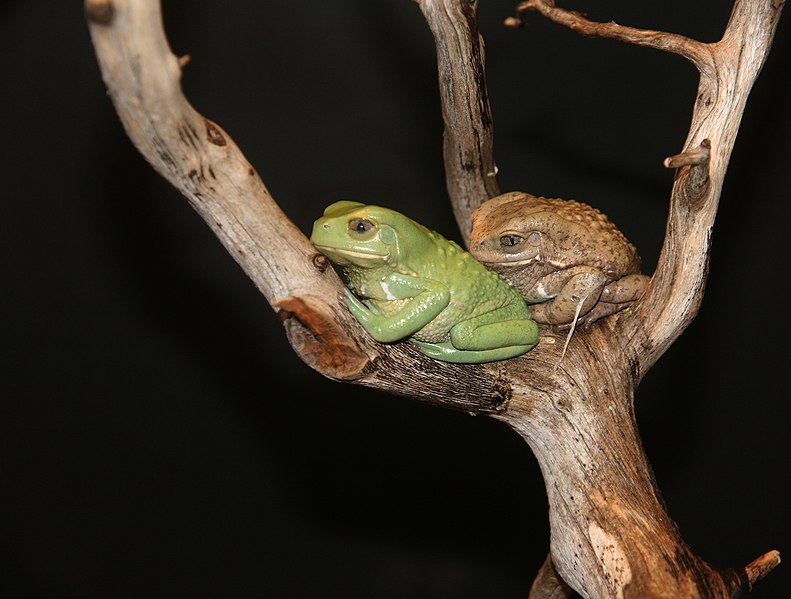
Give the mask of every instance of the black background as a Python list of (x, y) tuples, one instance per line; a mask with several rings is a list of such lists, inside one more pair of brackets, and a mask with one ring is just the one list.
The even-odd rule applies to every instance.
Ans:
[[(326, 380), (296, 359), (274, 313), (182, 198), (152, 171), (128, 141), (106, 95), (79, 2), (16, 0), (0, 7), (0, 73), (2, 77), (2, 365), (0, 415), (0, 589), (5, 597), (228, 597), (523, 598), (548, 548), (547, 499), (534, 456), (517, 435), (502, 424)], [(449, 237), (459, 239), (446, 199), (441, 158), (441, 124), (432, 40), (418, 7), (408, 0), (187, 2), (165, 1), (166, 28), (175, 53), (193, 56), (182, 83), (194, 107), (230, 132), (287, 213), (305, 233), (327, 203), (343, 198), (394, 206)], [(789, 550), (788, 350), (789, 326), (789, 86), (791, 29), (784, 15), (768, 62), (750, 97), (731, 163), (714, 234), (710, 280), (700, 315), (644, 380), (636, 399), (641, 432), (669, 510), (693, 550), (717, 567), (742, 566), (768, 549)], [(534, 16), (524, 32), (502, 27), (516, 1), (481, 0), (500, 187), (587, 201), (608, 213), (642, 252), (645, 273), (653, 270), (662, 238), (672, 174), (660, 160), (681, 150), (697, 84), (694, 69), (679, 57), (609, 41), (583, 38)], [(730, 3), (677, 1), (573, 3), (594, 18), (717, 40), (727, 20)], [(783, 597), (791, 582), (785, 563), (757, 588), (754, 597)]]

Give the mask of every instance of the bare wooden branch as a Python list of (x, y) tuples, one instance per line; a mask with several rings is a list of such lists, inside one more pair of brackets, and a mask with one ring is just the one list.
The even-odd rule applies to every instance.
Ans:
[[(642, 450), (632, 404), (631, 375), (614, 360), (610, 341), (614, 329), (602, 326), (575, 338), (554, 377), (522, 387), (516, 385), (509, 409), (495, 417), (506, 422), (526, 440), (536, 456), (545, 480), (549, 506), (551, 559), (557, 573), (570, 587), (583, 596), (601, 598), (733, 597), (741, 582), (736, 575), (724, 576), (693, 553), (682, 539), (677, 528), (666, 512), (646, 457)], [(547, 366), (542, 364), (532, 364), (535, 369)], [(531, 380), (527, 372), (521, 380)]]
[[(517, 388), (509, 410), (498, 416), (522, 434), (534, 451), (544, 474), (550, 504), (551, 558), (556, 573), (580, 594), (591, 597), (737, 597), (747, 590), (745, 580), (758, 579), (764, 562), (769, 568), (775, 563), (772, 552), (741, 571), (717, 571), (691, 552), (665, 511), (640, 444), (633, 413), (633, 392), (645, 372), (689, 324), (699, 310), (708, 269), (710, 239), (725, 174), (747, 97), (768, 53), (783, 4), (769, 0), (737, 0), (723, 39), (715, 44), (704, 44), (675, 35), (596, 23), (547, 1), (532, 0), (519, 5), (519, 11), (534, 10), (585, 35), (604, 36), (679, 54), (689, 59), (700, 71), (700, 81), (689, 134), (681, 153), (666, 160), (666, 166), (678, 169), (672, 191), (665, 239), (658, 266), (644, 297), (629, 310), (608, 319), (590, 331), (578, 334), (561, 366), (562, 373), (544, 387), (536, 383), (531, 390)], [(547, 399), (536, 398), (535, 387), (549, 389)], [(553, 401), (554, 410), (541, 406), (541, 401)]]
[(477, 27), (477, 0), (417, 0), (435, 39), (444, 127), (444, 158), (447, 189), (464, 243), (468, 244), (470, 229), (470, 215), (482, 202), (500, 193), (496, 178), (497, 170), (493, 156), (493, 126), (485, 78), (483, 45)]
[[(556, 7), (554, 1), (540, 0), (528, 0), (519, 4), (516, 9), (517, 14), (521, 17), (528, 11), (535, 11), (556, 23), (563, 25), (584, 36), (608, 38), (683, 55), (692, 62), (701, 70), (710, 62), (706, 44), (675, 34), (650, 30), (639, 29), (620, 25), (614, 22), (601, 23), (588, 20), (580, 13)], [(509, 18), (505, 23), (513, 27), (521, 25), (521, 18)]]
[(707, 45), (711, 55), (711, 67), (693, 61), (700, 70), (700, 79), (689, 132), (682, 154), (706, 160), (679, 166), (671, 195), (669, 214), (665, 238), (656, 271), (641, 303), (634, 313), (633, 330), (649, 331), (648, 336), (632, 344), (640, 359), (642, 371), (646, 371), (685, 329), (697, 313), (701, 303), (708, 271), (711, 234), (718, 207), (726, 172), (748, 96), (770, 50), (783, 4), (772, 0), (736, 0), (725, 33), (719, 42)]
[[(492, 415), (517, 431), (533, 449), (545, 479), (550, 506), (551, 555), (540, 571), (531, 595), (535, 598), (567, 598), (573, 589), (585, 597), (611, 598), (737, 597), (779, 562), (779, 554), (771, 551), (739, 571), (717, 571), (691, 552), (664, 507), (639, 438), (633, 407), (633, 393), (643, 374), (691, 321), (700, 305), (708, 264), (708, 245), (724, 176), (748, 92), (769, 50), (783, 3), (776, 0), (737, 0), (723, 40), (705, 45), (676, 35), (592, 23), (545, 0), (522, 4), (585, 34), (606, 36), (681, 54), (698, 66), (701, 78), (689, 135), (682, 151), (665, 162), (676, 171), (666, 235), (657, 270), (643, 299), (630, 309), (597, 322), (589, 331), (577, 331), (563, 356), (564, 335), (544, 328), (537, 348), (514, 360), (481, 365), (454, 365), (431, 360), (406, 343), (383, 345), (372, 341), (340, 301), (341, 281), (276, 204), (257, 174), (224, 130), (192, 109), (179, 87), (180, 70), (187, 59), (175, 57), (167, 45), (157, 0), (86, 0), (86, 13), (103, 76), (114, 105), (132, 141), (154, 168), (183, 193), (279, 314), (294, 349), (306, 363), (330, 378), (369, 386), (451, 408)], [(445, 133), (444, 153), (449, 195), (466, 242), (472, 209), (498, 192), (492, 150), (492, 125), (484, 78), (482, 44), (476, 27), (476, 0), (418, 0), (436, 40)]]
[[(526, 11), (536, 11), (555, 22), (587, 36), (606, 37), (677, 54), (690, 60), (700, 73), (699, 86), (690, 131), (681, 154), (666, 161), (666, 166), (679, 169), (671, 196), (667, 230), (657, 269), (643, 299), (630, 314), (621, 320), (623, 334), (631, 338), (630, 352), (634, 354), (632, 365), (639, 379), (686, 328), (700, 309), (708, 269), (710, 237), (729, 160), (749, 92), (763, 65), (770, 48), (784, 3), (773, 0), (736, 0), (724, 35), (718, 43), (706, 44), (676, 34), (625, 27), (614, 23), (599, 23), (590, 21), (578, 13), (560, 8), (548, 0), (527, 0), (516, 7), (521, 19)], [(514, 26), (520, 20), (512, 18), (509, 23)]]
[(308, 365), (330, 378), (372, 386), (449, 407), (475, 413), (497, 413), (507, 405), (511, 388), (497, 368), (475, 366), (467, 368), (433, 361), (406, 343), (391, 347), (374, 342), (339, 300), (343, 285), (335, 273), (318, 255), (310, 242), (278, 207), (265, 185), (228, 134), (220, 126), (195, 111), (180, 90), (181, 60), (171, 52), (164, 32), (158, 0), (86, 0), (85, 11), (102, 74), (110, 96), (129, 137), (148, 162), (189, 201), (281, 317), (293, 347)]
[(745, 567), (745, 575), (747, 579), (748, 586), (748, 590), (752, 590), (753, 585), (758, 581), (762, 579), (777, 566), (781, 563), (779, 551), (773, 550), (762, 555)]
[[(312, 265), (315, 249), (281, 211), (257, 174), (227, 134), (216, 124), (196, 112), (182, 94), (180, 89), (181, 61), (170, 50), (162, 26), (159, 4), (155, 2), (132, 3), (116, 0), (88, 0), (86, 9), (93, 41), (108, 91), (129, 137), (152, 166), (186, 197), (271, 303), (281, 296), (300, 294), (310, 289), (323, 293), (335, 292), (336, 287)], [(277, 247), (277, 253), (267, 250), (261, 242), (269, 238)], [(284, 276), (285, 269), (297, 268), (297, 276)]]

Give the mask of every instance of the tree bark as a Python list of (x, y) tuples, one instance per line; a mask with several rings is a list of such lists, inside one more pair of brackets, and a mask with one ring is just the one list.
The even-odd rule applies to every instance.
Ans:
[(483, 201), (500, 194), (496, 178), (497, 170), (493, 156), (493, 125), (485, 76), (483, 42), (477, 28), (477, 12), (478, 0), (416, 0), (434, 37), (437, 54), (439, 89), (444, 125), (443, 155), (448, 193), (465, 246), (469, 242), (471, 214)]
[[(592, 22), (540, 0), (521, 3), (511, 24), (519, 24), (527, 11), (536, 11), (583, 34), (610, 37), (680, 54), (694, 63), (701, 76), (690, 132), (683, 150), (665, 163), (676, 170), (662, 255), (645, 296), (632, 307), (575, 333), (564, 356), (564, 334), (544, 328), (537, 348), (517, 359), (482, 365), (456, 365), (433, 361), (408, 344), (382, 345), (371, 339), (340, 302), (341, 280), (279, 208), (261, 180), (225, 131), (193, 109), (180, 89), (181, 62), (169, 49), (156, 0), (86, 0), (86, 13), (104, 82), (129, 137), (154, 168), (187, 198), (280, 316), (292, 346), (305, 363), (330, 378), (369, 386), (446, 407), (492, 416), (514, 428), (535, 452), (545, 480), (550, 505), (551, 551), (531, 590), (532, 598), (569, 597), (573, 590), (585, 597), (739, 597), (779, 562), (779, 554), (771, 551), (741, 570), (717, 571), (691, 552), (666, 511), (641, 444), (634, 415), (633, 394), (643, 375), (692, 321), (700, 305), (708, 267), (710, 237), (726, 169), (748, 93), (768, 53), (783, 5), (777, 0), (737, 0), (722, 41), (708, 45), (676, 35)], [(465, 241), (469, 233), (470, 214), (482, 201), (498, 193), (492, 146), (492, 121), (486, 92), (482, 45), (476, 23), (476, 0), (419, 0), (418, 4), (435, 36), (445, 132), (444, 154), (449, 197)]]

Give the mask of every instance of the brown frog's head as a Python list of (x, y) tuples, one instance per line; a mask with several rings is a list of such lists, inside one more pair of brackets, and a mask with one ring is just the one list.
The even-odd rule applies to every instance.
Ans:
[(523, 267), (543, 261), (555, 254), (556, 244), (568, 235), (555, 223), (557, 219), (544, 199), (520, 192), (509, 192), (483, 203), (472, 215), (472, 226), (469, 251), (476, 259), (485, 264), (514, 267)]
[(476, 259), (498, 270), (526, 269), (532, 271), (552, 269), (560, 270), (580, 265), (594, 266), (604, 270), (608, 277), (615, 278), (639, 269), (639, 259), (635, 249), (609, 219), (598, 210), (586, 204), (571, 200), (539, 197), (523, 192), (509, 192), (485, 202), (473, 213), (470, 252)]

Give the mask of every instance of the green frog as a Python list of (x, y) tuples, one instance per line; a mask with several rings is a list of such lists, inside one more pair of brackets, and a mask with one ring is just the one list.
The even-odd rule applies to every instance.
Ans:
[(532, 349), (538, 341), (538, 327), (519, 292), (453, 242), (393, 209), (349, 201), (339, 201), (330, 205), (314, 223), (311, 239), (317, 250), (342, 269), (350, 289), (345, 289), (345, 304), (362, 326), (379, 342), (388, 343), (406, 339), (417, 345), (424, 354), (442, 361), (461, 363), (482, 363), (516, 357)]

